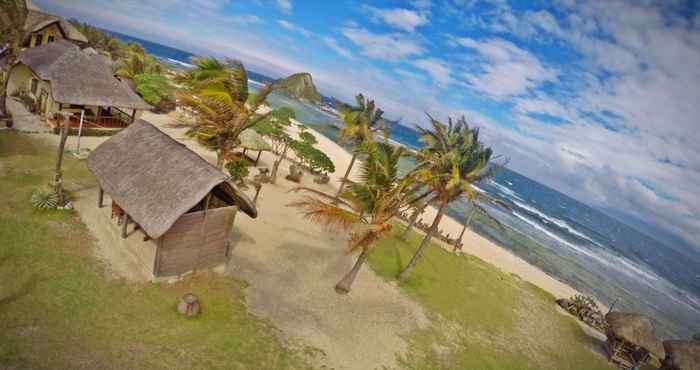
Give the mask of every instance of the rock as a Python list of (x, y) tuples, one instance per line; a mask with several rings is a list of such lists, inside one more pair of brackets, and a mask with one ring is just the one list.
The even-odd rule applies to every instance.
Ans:
[(302, 177), (303, 177), (303, 171), (299, 166), (295, 165), (290, 165), (289, 170), (290, 173), (286, 177), (287, 180), (298, 183), (300, 182)]
[(274, 84), (275, 88), (293, 97), (306, 100), (312, 102), (320, 103), (323, 100), (321, 96), (313, 82), (311, 74), (307, 73), (297, 73), (283, 79), (277, 80)]
[(557, 299), (556, 302), (559, 306), (568, 311), (568, 309), (571, 303), (568, 299), (562, 298), (561, 299)]
[(199, 314), (201, 310), (201, 308), (198, 297), (191, 293), (186, 293), (181, 299), (177, 306), (177, 309), (180, 314), (190, 316), (195, 316)]
[(330, 182), (330, 178), (327, 174), (323, 174), (318, 176), (314, 179), (314, 181), (315, 183), (320, 184), (327, 184)]

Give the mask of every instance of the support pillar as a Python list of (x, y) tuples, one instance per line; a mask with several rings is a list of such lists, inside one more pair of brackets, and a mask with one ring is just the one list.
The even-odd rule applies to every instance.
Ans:
[(100, 185), (98, 195), (98, 202), (97, 204), (98, 208), (102, 208), (103, 204), (103, 200), (104, 192), (103, 188)]
[(121, 236), (124, 240), (127, 236), (127, 228), (130, 220), (130, 216), (129, 215), (125, 213), (124, 217), (124, 221), (122, 224)]

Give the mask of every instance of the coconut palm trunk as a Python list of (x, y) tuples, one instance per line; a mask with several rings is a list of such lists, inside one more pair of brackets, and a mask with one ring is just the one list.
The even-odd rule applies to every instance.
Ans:
[(354, 265), (350, 271), (336, 284), (335, 288), (336, 292), (341, 294), (345, 294), (349, 293), (357, 275), (359, 271), (368, 258), (369, 248), (363, 248)]
[(58, 197), (58, 206), (64, 206), (66, 203), (65, 195), (63, 190), (62, 173), (62, 165), (65, 148), (65, 144), (67, 139), (68, 133), (69, 118), (64, 116), (61, 121), (60, 138), (58, 147), (57, 158), (55, 169), (54, 186), (54, 190)]
[(357, 157), (357, 153), (353, 153), (350, 163), (342, 180), (338, 191), (333, 202), (333, 204), (338, 204), (345, 184), (348, 178), (353, 167)]
[(419, 216), (423, 213), (424, 209), (424, 206), (423, 208), (419, 208), (415, 209), (411, 216), (409, 220), (409, 223), (400, 237), (400, 240), (405, 241), (407, 240), (408, 236), (415, 225), (417, 221)]
[(462, 243), (463, 237), (467, 229), (470, 227), (471, 221), (473, 217), (476, 210), (475, 208), (472, 208), (464, 224), (459, 236), (455, 242), (453, 249), (453, 252), (457, 252), (456, 251), (459, 247)]
[(8, 116), (10, 115), (7, 109), (6, 99), (7, 95), (6, 93), (9, 85), (9, 71), (7, 72), (3, 83), (3, 87), (1, 92), (0, 90), (0, 117), (4, 116)]
[(400, 281), (404, 281), (410, 274), (417, 264), (418, 260), (421, 258), (431, 239), (438, 229), (440, 221), (443, 216), (447, 206), (447, 203), (442, 202), (438, 210), (437, 214), (432, 224), (427, 233), (416, 252), (413, 256), (409, 262), (399, 274), (397, 279)]
[(279, 168), (281, 164), (287, 153), (289, 146), (288, 144), (285, 144), (284, 148), (278, 159), (274, 162), (272, 171), (271, 176), (271, 183), (274, 184), (276, 183), (277, 176)]

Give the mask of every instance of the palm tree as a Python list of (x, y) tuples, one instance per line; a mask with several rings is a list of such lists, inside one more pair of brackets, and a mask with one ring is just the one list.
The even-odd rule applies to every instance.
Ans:
[(5, 77), (3, 83), (2, 91), (0, 91), (0, 117), (9, 115), (6, 105), (6, 95), (9, 79), (9, 70), (21, 50), (21, 44), (28, 34), (25, 27), (28, 12), (26, 6), (25, 0), (0, 0), (0, 54), (5, 60), (5, 71), (0, 71), (4, 73)]
[(466, 218), (461, 231), (453, 246), (453, 253), (458, 249), (462, 250), (462, 240), (466, 230), (470, 228), (473, 217), (478, 213), (482, 216), (487, 218), (492, 222), (502, 229), (504, 229), (503, 224), (497, 219), (491, 215), (488, 211), (481, 203), (488, 203), (507, 209), (511, 209), (510, 205), (498, 199), (483, 193), (476, 193), (473, 198), (468, 198), (470, 206), (470, 208), (466, 214)]
[(492, 155), (492, 150), (479, 141), (479, 129), (469, 127), (464, 117), (454, 122), (450, 117), (447, 126), (428, 115), (433, 129), (429, 130), (418, 127), (420, 138), (426, 145), (416, 153), (417, 163), (416, 167), (411, 173), (417, 182), (425, 185), (432, 193), (429, 203), (433, 203), (438, 207), (437, 214), (415, 254), (399, 274), (398, 279), (402, 281), (406, 279), (417, 263), (436, 231), (448, 205), (453, 201), (463, 196), (473, 198), (477, 192), (471, 185), (491, 175), (495, 168), (489, 165)]
[(344, 186), (347, 181), (358, 155), (357, 150), (364, 142), (375, 140), (375, 131), (386, 128), (382, 116), (384, 112), (376, 107), (373, 100), (366, 100), (362, 94), (358, 94), (356, 97), (357, 106), (355, 107), (336, 101), (344, 126), (340, 131), (340, 136), (341, 142), (348, 142), (352, 143), (354, 149), (350, 163), (346, 171), (334, 200), (335, 205), (339, 202), (340, 196), (343, 192)]
[[(113, 65), (114, 74), (120, 77), (135, 80), (139, 75), (146, 74), (159, 74), (162, 72), (162, 68), (158, 62), (151, 56), (147, 54), (138, 52), (139, 49), (135, 47), (131, 47), (127, 56), (116, 61)], [(132, 45), (139, 45), (137, 44), (129, 44)]]
[(343, 195), (344, 200), (339, 200), (339, 204), (335, 204), (335, 198), (331, 195), (306, 188), (297, 188), (316, 196), (309, 195), (289, 205), (301, 209), (305, 217), (313, 221), (321, 223), (333, 229), (348, 231), (350, 238), (349, 243), (350, 251), (361, 251), (352, 269), (336, 284), (335, 289), (338, 293), (344, 294), (350, 291), (357, 274), (367, 259), (370, 249), (376, 241), (391, 230), (392, 226), (389, 221), (405, 207), (415, 200), (415, 188), (410, 177), (399, 178), (398, 173), (398, 160), (404, 153), (404, 148), (395, 146), (383, 142), (364, 145), (362, 149), (367, 158), (362, 165), (361, 182), (350, 183)]
[(239, 143), (238, 138), (241, 132), (254, 126), (269, 115), (255, 113), (273, 89), (270, 84), (261, 88), (252, 100), (247, 103), (248, 97), (248, 91), (247, 74), (242, 64), (231, 67), (209, 58), (197, 60), (197, 65), (194, 70), (189, 72), (180, 80), (185, 87), (179, 92), (179, 99), (196, 114), (196, 119), (189, 133), (201, 143), (217, 152), (217, 166), (222, 169), (225, 159)]
[(412, 213), (409, 219), (409, 223), (408, 224), (401, 235), (400, 235), (399, 239), (405, 241), (407, 240), (408, 236), (418, 220), (418, 218), (424, 211), (428, 204), (421, 202), (419, 202), (411, 207)]

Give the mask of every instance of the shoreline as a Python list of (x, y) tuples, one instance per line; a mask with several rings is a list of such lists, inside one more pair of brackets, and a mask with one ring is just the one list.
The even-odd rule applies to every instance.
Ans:
[[(476, 257), (494, 266), (503, 271), (517, 276), (548, 292), (556, 298), (569, 298), (577, 294), (583, 294), (578, 290), (548, 274), (536, 266), (529, 263), (512, 252), (469, 229), (464, 233), (462, 251), (457, 253), (466, 253)], [(336, 166), (336, 172), (329, 175), (331, 179), (331, 184), (335, 187), (340, 181), (351, 159), (350, 153), (333, 141), (307, 124), (308, 130), (317, 137), (318, 141), (317, 147), (329, 156)], [(440, 228), (445, 234), (458, 235), (462, 228), (462, 224), (448, 215), (444, 215), (440, 224)], [(425, 221), (431, 221), (437, 212), (433, 206), (427, 208), (420, 217)], [(437, 243), (451, 252), (452, 247), (434, 237)], [(349, 176), (354, 177), (358, 174), (359, 166), (355, 165)], [(602, 311), (608, 309), (596, 299)], [(297, 120), (291, 121), (296, 124), (303, 123)]]

